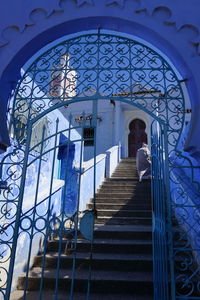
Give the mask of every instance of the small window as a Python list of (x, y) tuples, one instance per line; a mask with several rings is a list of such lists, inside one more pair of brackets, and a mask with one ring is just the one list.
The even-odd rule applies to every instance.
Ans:
[(84, 128), (83, 130), (84, 146), (93, 146), (94, 144), (94, 128), (92, 127), (88, 127), (90, 128)]

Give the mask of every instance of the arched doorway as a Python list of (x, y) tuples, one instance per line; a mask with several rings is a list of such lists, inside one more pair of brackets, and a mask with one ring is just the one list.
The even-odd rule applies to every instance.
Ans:
[(143, 142), (146, 143), (147, 143), (147, 135), (145, 131), (146, 127), (146, 125), (143, 120), (138, 119), (134, 119), (134, 120), (130, 122), (129, 127), (130, 132), (128, 137), (128, 141), (129, 157), (136, 157), (137, 150), (141, 147)]
[[(4, 158), (1, 165), (5, 169), (2, 173), (8, 175), (6, 180), (8, 184), (3, 201), (6, 207), (8, 200), (11, 207), (9, 214), (9, 224), (4, 228), (5, 232), (12, 227), (15, 232), (9, 231), (10, 237), (5, 244), (11, 249), (8, 260), (10, 260), (7, 290), (2, 289), (2, 293), (8, 297), (11, 291), (13, 270), (15, 265), (15, 254), (19, 238), (24, 233), (28, 236), (29, 244), (27, 275), (31, 267), (32, 237), (42, 233), (44, 242), (51, 238), (50, 231), (53, 235), (59, 231), (59, 237), (62, 243), (63, 233), (68, 234), (65, 230), (65, 224), (70, 224), (70, 234), (75, 234), (75, 249), (79, 226), (80, 185), (82, 172), (82, 153), (83, 143), (85, 139), (94, 147), (93, 200), (95, 205), (96, 161), (95, 163), (96, 128), (98, 120), (98, 103), (104, 100), (125, 102), (142, 110), (149, 114), (154, 120), (152, 127), (153, 186), (154, 214), (155, 219), (154, 228), (155, 281), (156, 299), (168, 299), (169, 288), (168, 277), (174, 275), (174, 262), (171, 254), (174, 250), (172, 242), (172, 228), (167, 232), (172, 221), (170, 216), (172, 204), (169, 192), (169, 167), (173, 168), (168, 159), (168, 149), (176, 152), (176, 147), (182, 130), (184, 117), (183, 113), (184, 101), (181, 87), (175, 73), (163, 57), (145, 45), (114, 34), (98, 33), (84, 34), (70, 38), (43, 51), (24, 73), (19, 81), (11, 107), (11, 116), (14, 133), (14, 137), (17, 142), (13, 147), (13, 151)], [(77, 185), (76, 204), (75, 216), (66, 211), (66, 207), (62, 205), (59, 215), (55, 214), (52, 198), (54, 189), (55, 160), (57, 148), (67, 145), (66, 152), (72, 158), (76, 157), (74, 149), (78, 148), (78, 164), (73, 165), (69, 159), (65, 163), (70, 163), (70, 168), (78, 169), (78, 174), (74, 181)], [(60, 115), (61, 109), (68, 109), (72, 104), (92, 100), (92, 115), (88, 116), (84, 113), (77, 117), (78, 125), (72, 126), (73, 115), (69, 115), (64, 127), (60, 127)], [(42, 203), (38, 202), (40, 179), (43, 174), (43, 165), (48, 166), (47, 161), (51, 166), (47, 194), (45, 198), (47, 210), (39, 212), (38, 206)], [(26, 204), (27, 176), (33, 169), (36, 180), (34, 188), (33, 206), (26, 211), (22, 205)], [(48, 115), (57, 110), (57, 114), (52, 126), (52, 132), (48, 134), (44, 123), (48, 123)], [(78, 135), (72, 139), (72, 133), (79, 129), (88, 136)], [(66, 139), (62, 145), (58, 144), (60, 134), (64, 134)], [(93, 222), (91, 222), (89, 226), (91, 245), (93, 241), (92, 236)], [(171, 277), (171, 295), (173, 300), (174, 294), (174, 281)], [(64, 185), (64, 195), (71, 192), (67, 187), (67, 179)], [(92, 221), (95, 219), (95, 208), (90, 214)], [(41, 135), (37, 134), (42, 120)], [(168, 271), (168, 262), (170, 265), (170, 276)]]

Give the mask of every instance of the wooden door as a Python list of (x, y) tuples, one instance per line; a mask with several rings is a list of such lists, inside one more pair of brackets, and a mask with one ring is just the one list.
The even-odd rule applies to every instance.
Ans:
[(128, 137), (128, 141), (129, 157), (135, 157), (136, 155), (137, 150), (141, 147), (143, 142), (146, 143), (147, 143), (147, 135), (145, 132), (146, 125), (145, 124), (142, 120), (138, 119), (136, 119), (130, 122), (129, 127), (130, 132)]

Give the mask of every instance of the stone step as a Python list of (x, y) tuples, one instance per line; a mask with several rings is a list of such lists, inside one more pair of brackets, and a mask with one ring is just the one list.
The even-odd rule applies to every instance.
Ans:
[[(122, 290), (126, 293), (133, 293), (136, 295), (143, 295), (149, 293), (151, 296), (153, 292), (153, 283), (152, 272), (144, 272), (124, 271), (126, 272), (118, 271), (106, 271), (92, 270), (91, 277), (91, 292), (102, 292), (102, 289), (106, 293), (114, 293), (121, 292)], [(87, 286), (89, 273), (88, 270), (79, 270), (77, 269), (74, 276), (74, 290), (78, 291), (87, 292)], [(57, 282), (58, 290), (64, 290), (69, 291), (72, 275), (72, 269), (60, 269), (59, 273), (60, 277)], [(40, 285), (41, 279), (41, 268), (34, 268), (29, 272), (28, 285), (27, 291), (37, 290)], [(46, 290), (50, 287), (54, 288), (56, 283), (56, 271), (49, 269), (51, 270), (44, 270), (43, 277), (43, 289)], [(18, 278), (18, 289), (20, 290), (24, 288), (26, 276), (24, 274)]]
[(152, 211), (142, 210), (133, 210), (129, 209), (116, 210), (112, 208), (113, 209), (98, 209), (97, 214), (98, 217), (102, 216), (109, 217), (109, 216), (116, 217), (141, 217), (145, 218), (146, 217), (151, 218)]
[[(129, 254), (101, 253), (94, 253), (90, 261), (90, 253), (76, 253), (76, 266), (79, 270), (84, 269), (88, 269), (91, 264), (92, 270), (118, 271), (142, 271), (147, 272), (152, 271), (152, 256), (149, 254)], [(64, 255), (58, 256), (58, 253), (54, 252), (46, 254), (45, 259), (45, 265), (43, 265), (43, 255), (36, 256), (34, 260), (33, 267), (42, 267), (42, 264), (44, 269), (56, 269), (59, 259), (60, 268), (65, 269), (70, 269), (73, 265), (73, 260), (74, 256), (73, 254), (69, 255)]]
[[(102, 239), (101, 240), (105, 239), (110, 241), (113, 240), (121, 240), (119, 239), (126, 240), (144, 240), (151, 241), (152, 239), (152, 226), (150, 225), (123, 225), (123, 226), (115, 224), (116, 225), (108, 225), (98, 224), (94, 226), (94, 239), (98, 241), (98, 239)], [(65, 243), (70, 239), (72, 238), (72, 234), (64, 232), (63, 231), (61, 239), (63, 240), (64, 244)], [(60, 236), (58, 231), (57, 233), (53, 233), (55, 234), (51, 236), (51, 241), (55, 239), (58, 243), (59, 236)], [(78, 233), (78, 239), (83, 240), (84, 240), (79, 230)]]
[(119, 173), (117, 172), (121, 173), (120, 172), (124, 174), (131, 174), (137, 176), (138, 174), (136, 170), (134, 169), (132, 169), (128, 168), (130, 169), (124, 168), (118, 168), (112, 173), (114, 174), (115, 173)]
[(106, 178), (102, 185), (107, 185), (111, 186), (119, 184), (119, 185), (124, 186), (137, 186), (141, 184), (142, 183), (137, 182), (139, 181), (134, 179), (132, 180), (133, 179), (125, 180), (121, 179), (123, 180), (121, 180), (117, 178)]
[[(90, 299), (93, 300), (153, 300), (153, 296), (149, 294), (145, 295), (136, 295), (132, 293), (130, 294), (126, 293), (126, 291), (122, 291), (118, 294), (115, 293), (111, 294), (106, 293), (106, 294), (101, 291), (101, 293), (97, 294), (91, 293), (90, 295)], [(45, 290), (42, 294), (42, 298), (40, 298), (39, 292), (35, 291), (28, 291), (27, 290), (25, 299), (28, 300), (39, 300), (37, 299), (46, 300), (55, 300), (54, 290), (50, 291), (49, 290)], [(24, 292), (19, 290), (14, 292), (11, 295), (10, 300), (22, 300), (24, 296)], [(69, 298), (69, 293), (65, 291), (60, 291), (59, 289), (57, 297), (57, 300), (68, 300)], [(75, 292), (73, 296), (73, 300), (86, 300), (86, 293), (81, 293)]]
[(101, 190), (103, 188), (109, 189), (108, 188), (112, 189), (116, 188), (121, 189), (119, 188), (128, 189), (132, 189), (132, 191), (139, 190), (147, 190), (149, 193), (151, 190), (151, 185), (149, 184), (145, 184), (142, 182), (137, 182), (127, 183), (123, 181), (106, 181), (100, 186)]
[[(98, 190), (98, 193), (105, 192), (118, 192), (122, 191), (127, 193), (127, 192), (131, 193), (129, 192), (133, 193), (141, 191), (141, 192), (144, 191), (144, 188), (137, 186), (133, 186), (129, 185), (131, 186), (118, 185), (112, 186), (114, 185), (105, 185), (101, 186)], [(148, 189), (149, 191), (150, 193), (150, 189)], [(146, 188), (145, 190), (147, 190)]]
[(106, 177), (105, 182), (109, 182), (109, 181), (113, 182), (117, 181), (118, 182), (123, 182), (128, 184), (133, 183), (142, 184), (144, 185), (149, 184), (149, 185), (151, 184), (151, 180), (149, 179), (145, 180), (141, 183), (139, 183), (138, 178), (129, 178), (123, 177), (125, 178), (121, 178), (109, 177), (111, 178), (107, 178)]
[(134, 157), (130, 157), (126, 158), (122, 158), (120, 161), (120, 163), (127, 162), (136, 162), (136, 158)]
[(113, 173), (113, 174), (116, 173), (120, 172), (126, 174), (131, 174), (137, 176), (138, 174), (135, 168), (128, 168), (128, 170), (125, 166), (124, 168), (116, 168), (114, 172)]
[(137, 174), (137, 168), (132, 164), (124, 164), (126, 163), (122, 164), (117, 167), (116, 168), (114, 171), (114, 172), (120, 170), (130, 172), (131, 171)]
[[(137, 254), (145, 254), (151, 254), (152, 252), (152, 241), (144, 240), (140, 239), (136, 240), (125, 240), (107, 239), (103, 238), (105, 239), (95, 239), (93, 245), (93, 253), (110, 253)], [(85, 240), (78, 240), (76, 245), (77, 249), (77, 253), (82, 252), (89, 252), (91, 247), (91, 244)], [(47, 252), (54, 252), (58, 251), (59, 247), (59, 244), (57, 239), (56, 239), (49, 242), (47, 248)], [(66, 246), (66, 244), (67, 240), (62, 239), (61, 244), (61, 250), (63, 254)]]
[(135, 168), (130, 168), (122, 167), (124, 168), (120, 167), (122, 168), (116, 168), (114, 172), (112, 173), (116, 173), (120, 172), (126, 174), (138, 175), (138, 174)]
[(148, 186), (140, 186), (140, 184), (138, 185), (124, 185), (119, 183), (117, 184), (109, 184), (103, 185), (99, 188), (98, 193), (100, 193), (104, 191), (110, 192), (110, 193), (114, 191), (116, 192), (127, 193), (132, 193), (132, 194), (141, 192), (142, 193), (151, 193), (151, 188)]
[[(114, 203), (123, 203), (124, 205), (128, 203), (129, 204), (138, 206), (151, 205), (151, 196), (150, 198), (147, 194), (147, 198), (146, 196), (145, 200), (143, 196), (136, 196), (128, 198), (108, 197), (103, 196), (99, 196), (95, 198), (96, 203), (101, 203), (103, 202), (116, 204)], [(95, 202), (94, 201), (94, 199), (91, 199), (91, 203)]]
[(100, 192), (95, 195), (96, 197), (96, 199), (101, 198), (109, 198), (107, 199), (116, 198), (129, 199), (133, 199), (137, 197), (144, 197), (148, 196), (149, 199), (150, 197), (150, 195), (147, 195), (145, 191), (143, 192), (141, 191), (133, 194), (133, 193), (126, 192), (120, 191), (122, 192), (108, 192), (110, 193), (102, 191)]
[(134, 172), (128, 172), (124, 170), (125, 171), (120, 170), (116, 170), (112, 175), (112, 177), (116, 177), (116, 174), (118, 177), (118, 175), (122, 177), (126, 177), (131, 176), (134, 178), (138, 178), (138, 175)]
[(117, 198), (126, 199), (137, 199), (138, 197), (144, 199), (145, 201), (148, 195), (148, 199), (152, 198), (151, 197), (149, 194), (144, 191), (138, 191), (134, 193), (126, 191), (122, 192), (124, 191), (121, 190), (117, 192), (116, 190), (113, 192), (109, 192), (102, 190), (100, 192), (95, 195), (95, 197), (96, 199), (101, 198), (113, 199)]
[(139, 184), (138, 179), (134, 178), (133, 179), (127, 178), (126, 177), (119, 179), (121, 178), (117, 178), (109, 177), (111, 178), (107, 178), (106, 177), (105, 182), (115, 182), (127, 184), (131, 184), (135, 183)]
[(125, 226), (117, 225), (107, 225), (103, 226), (95, 226), (94, 234), (94, 238), (97, 239), (97, 238), (104, 239), (120, 239), (125, 240), (123, 239), (130, 240), (143, 240), (151, 241), (152, 239), (152, 228), (151, 226), (139, 225), (123, 225)]
[(99, 224), (114, 225), (114, 224), (121, 225), (138, 225), (136, 224), (145, 225), (151, 225), (152, 223), (152, 218), (144, 217), (146, 218), (140, 217), (116, 217), (118, 216), (113, 217), (109, 217), (103, 216), (104, 217), (98, 216), (96, 220), (95, 219), (95, 224)]
[(122, 168), (127, 170), (134, 169), (136, 172), (137, 170), (136, 166), (134, 162), (125, 162), (118, 164), (119, 165), (115, 168), (118, 169), (122, 169)]
[[(108, 188), (112, 189), (116, 188), (121, 189), (119, 188), (124, 189), (132, 189), (130, 190), (134, 191), (138, 189), (142, 189), (142, 188), (141, 186), (140, 188), (140, 183), (135, 183), (137, 184), (130, 183), (128, 184), (122, 181), (122, 182), (119, 181), (115, 182), (105, 181), (100, 187), (99, 189), (105, 188), (108, 189)], [(144, 188), (150, 190), (150, 187), (142, 187)]]
[(151, 184), (147, 183), (144, 182), (146, 181), (140, 182), (137, 181), (127, 182), (123, 180), (121, 181), (116, 179), (112, 181), (111, 180), (107, 181), (107, 180), (99, 187), (102, 188), (113, 188), (117, 187), (122, 188), (128, 188), (126, 189), (132, 188), (133, 191), (138, 190), (146, 189), (149, 193), (151, 190)]
[[(147, 211), (150, 215), (151, 213), (151, 205), (146, 206), (145, 204), (145, 209), (138, 209), (138, 205), (134, 205), (127, 203), (128, 204), (120, 203), (98, 203), (96, 204), (96, 208), (99, 212), (99, 210), (112, 210), (123, 211), (127, 210), (127, 211), (131, 210), (135, 210), (138, 213), (142, 212), (146, 212)], [(91, 203), (87, 205), (88, 209), (93, 209), (94, 205)]]
[(128, 175), (130, 174), (113, 174), (112, 176), (113, 180), (114, 178), (125, 179), (133, 179), (138, 180), (138, 177), (131, 175), (133, 174)]
[[(142, 197), (137, 197), (135, 200), (134, 198), (132, 199), (114, 198), (107, 198), (103, 197), (101, 198), (96, 198), (96, 203), (97, 205), (103, 203), (111, 204), (115, 205), (116, 204), (129, 205), (133, 205), (135, 209), (150, 209), (151, 207), (151, 198), (147, 199), (144, 200)], [(91, 199), (91, 203), (93, 203), (94, 199)]]

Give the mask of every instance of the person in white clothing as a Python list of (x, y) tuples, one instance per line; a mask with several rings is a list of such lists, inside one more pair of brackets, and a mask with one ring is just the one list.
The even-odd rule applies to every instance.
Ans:
[(141, 148), (138, 149), (136, 155), (136, 165), (138, 173), (139, 178), (139, 182), (141, 182), (143, 178), (144, 179), (150, 179), (151, 177), (151, 164), (150, 151), (147, 144), (143, 143)]

